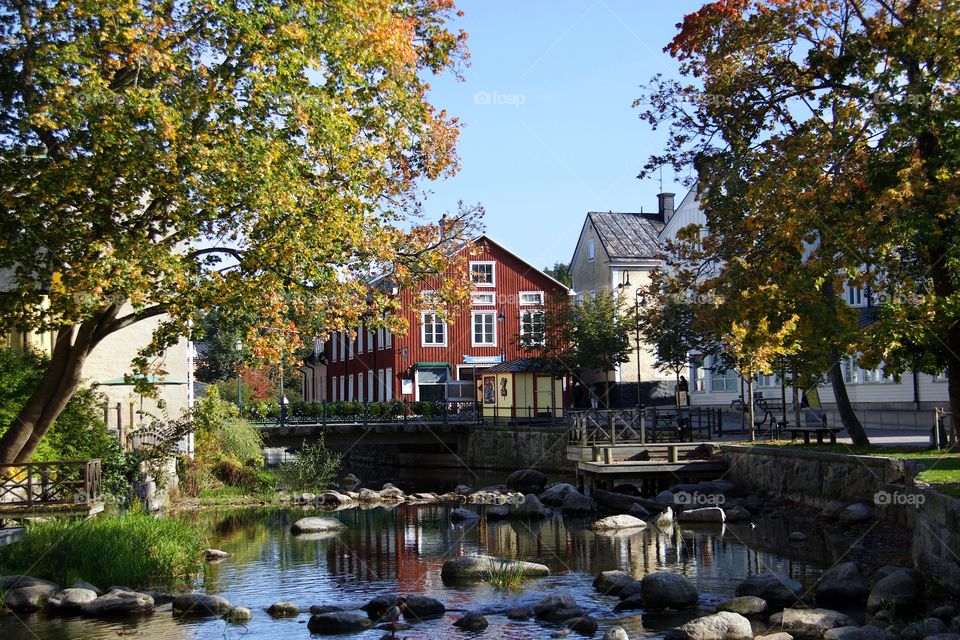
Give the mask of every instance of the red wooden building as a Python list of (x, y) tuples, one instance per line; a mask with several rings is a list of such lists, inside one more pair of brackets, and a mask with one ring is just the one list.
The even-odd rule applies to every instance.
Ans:
[(310, 368), (305, 383), (308, 398), (315, 401), (456, 400), (477, 400), (480, 375), (487, 368), (522, 356), (517, 345), (521, 333), (528, 334), (542, 330), (544, 303), (558, 295), (569, 295), (568, 287), (523, 260), (486, 236), (481, 236), (469, 249), (469, 270), (473, 284), (470, 304), (448, 312), (446, 322), (433, 312), (413, 312), (414, 291), (403, 291), (399, 293), (409, 327), (407, 335), (399, 336), (384, 330), (366, 331), (362, 326), (355, 336), (339, 331), (321, 346), (326, 366)]

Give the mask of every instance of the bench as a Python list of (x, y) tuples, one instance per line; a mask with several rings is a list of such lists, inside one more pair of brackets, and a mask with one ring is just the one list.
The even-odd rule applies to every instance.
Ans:
[(817, 444), (823, 444), (823, 439), (824, 435), (828, 435), (831, 444), (836, 444), (837, 438), (837, 433), (841, 431), (843, 427), (832, 427), (823, 425), (821, 426), (811, 426), (787, 427), (786, 429), (790, 434), (792, 442), (798, 437), (802, 436), (805, 444), (810, 444), (810, 437), (813, 433), (816, 437)]

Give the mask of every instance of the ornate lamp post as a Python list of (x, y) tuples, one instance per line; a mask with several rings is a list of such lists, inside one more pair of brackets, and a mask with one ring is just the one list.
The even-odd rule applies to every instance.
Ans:
[(502, 306), (497, 317), (498, 325), (498, 341), (500, 342), (501, 352), (501, 363), (505, 362), (505, 346), (504, 342), (505, 330), (505, 314)]

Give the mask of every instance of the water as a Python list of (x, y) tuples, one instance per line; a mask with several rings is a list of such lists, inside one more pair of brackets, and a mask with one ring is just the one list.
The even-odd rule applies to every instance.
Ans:
[[(830, 544), (822, 530), (806, 529), (809, 539), (800, 546), (787, 543), (789, 532), (802, 528), (802, 523), (769, 520), (743, 524), (703, 526), (662, 532), (653, 527), (630, 535), (598, 536), (589, 531), (590, 520), (557, 518), (538, 523), (483, 522), (454, 525), (449, 522), (450, 506), (402, 506), (392, 509), (351, 509), (332, 513), (350, 527), (338, 536), (319, 539), (298, 538), (290, 534), (290, 525), (301, 516), (332, 514), (315, 509), (205, 511), (178, 516), (199, 521), (209, 528), (211, 545), (233, 554), (220, 564), (208, 565), (201, 586), (255, 612), (247, 627), (228, 624), (219, 619), (177, 620), (164, 608), (142, 619), (107, 623), (79, 618), (55, 618), (43, 616), (0, 616), (0, 637), (5, 640), (104, 639), (128, 636), (167, 639), (270, 638), (274, 640), (309, 637), (304, 613), (297, 619), (272, 620), (263, 610), (273, 602), (291, 601), (306, 609), (312, 604), (360, 605), (379, 593), (425, 593), (440, 599), (450, 609), (487, 611), (490, 625), (482, 637), (493, 639), (546, 638), (556, 628), (531, 621), (513, 622), (501, 614), (508, 608), (533, 603), (552, 590), (567, 589), (602, 624), (617, 622), (627, 628), (632, 638), (653, 636), (694, 616), (711, 612), (717, 603), (733, 596), (737, 584), (750, 574), (768, 570), (787, 574), (809, 587), (830, 560)], [(591, 585), (596, 573), (619, 568), (639, 577), (658, 569), (683, 574), (693, 581), (701, 595), (698, 610), (669, 617), (612, 612), (618, 598), (598, 594)], [(447, 586), (440, 579), (440, 568), (446, 559), (480, 552), (547, 563), (554, 575), (526, 582), (522, 592), (497, 591), (487, 585)], [(420, 623), (398, 636), (413, 639), (471, 637), (450, 625), (461, 613), (452, 610), (444, 618)], [(381, 638), (385, 632), (372, 629), (351, 638)]]

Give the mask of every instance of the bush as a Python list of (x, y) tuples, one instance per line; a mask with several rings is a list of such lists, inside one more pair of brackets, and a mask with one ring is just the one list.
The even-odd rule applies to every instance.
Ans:
[(32, 524), (19, 543), (0, 548), (0, 573), (21, 573), (67, 585), (79, 580), (86, 580), (104, 588), (110, 585), (121, 584), (139, 589), (152, 588), (182, 588), (192, 586), (195, 574), (202, 568), (202, 552), (206, 545), (204, 532), (201, 527), (173, 518), (157, 518), (136, 509), (125, 514), (111, 517), (103, 516), (87, 519), (60, 519)]
[(341, 456), (326, 449), (322, 435), (312, 444), (305, 444), (295, 455), (292, 461), (284, 463), (280, 466), (280, 475), (284, 482), (293, 490), (303, 491), (310, 490), (323, 490), (329, 487), (334, 481), (340, 469)]

